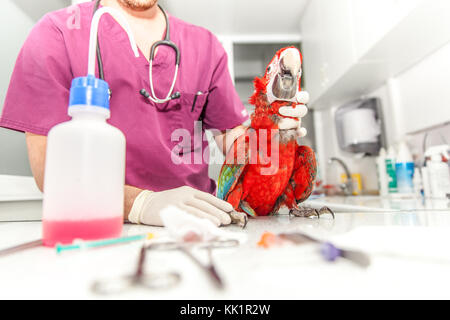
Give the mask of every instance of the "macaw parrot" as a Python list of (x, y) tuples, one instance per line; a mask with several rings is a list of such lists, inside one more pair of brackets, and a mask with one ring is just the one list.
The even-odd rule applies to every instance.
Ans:
[[(297, 205), (308, 199), (312, 192), (317, 171), (315, 155), (312, 149), (306, 146), (300, 146), (297, 141), (301, 131), (299, 119), (306, 114), (307, 109), (304, 105), (309, 98), (308, 94), (301, 90), (302, 56), (299, 50), (294, 47), (287, 47), (278, 51), (266, 69), (265, 75), (261, 78), (255, 78), (254, 83), (255, 90), (249, 101), (256, 108), (251, 117), (251, 124), (246, 133), (238, 138), (228, 152), (218, 180), (218, 186), (217, 197), (232, 204), (236, 212), (231, 216), (233, 221), (245, 225), (247, 215), (254, 217), (261, 216), (276, 215), (282, 206), (287, 206), (290, 210), (290, 214), (299, 217), (319, 216), (323, 213), (328, 212), (332, 214), (334, 219), (334, 213), (327, 207), (317, 210), (310, 208), (302, 208)], [(242, 213), (245, 218), (237, 214)]]

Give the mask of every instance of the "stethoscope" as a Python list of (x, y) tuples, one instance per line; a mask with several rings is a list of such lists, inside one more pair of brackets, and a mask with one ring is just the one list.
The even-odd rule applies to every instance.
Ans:
[[(166, 25), (166, 33), (164, 39), (156, 42), (152, 45), (150, 53), (149, 70), (149, 80), (150, 84), (151, 94), (146, 91), (148, 90), (142, 89), (139, 92), (142, 96), (154, 102), (159, 104), (167, 102), (174, 99), (179, 99), (181, 96), (180, 92), (173, 92), (178, 74), (179, 65), (180, 61), (180, 52), (176, 44), (170, 40), (170, 25), (167, 13), (163, 9), (158, 3), (158, 6), (164, 14)], [(175, 69), (173, 80), (169, 91), (166, 97), (161, 99), (161, 98), (156, 97), (153, 84), (152, 69), (153, 62), (155, 55), (156, 50), (158, 46), (166, 46), (170, 47), (174, 50), (176, 54)], [(105, 80), (103, 67), (103, 63), (102, 59), (99, 45), (99, 41), (97, 39), (97, 59), (98, 63), (99, 75), (100, 79)], [(94, 13), (98, 10), (101, 0), (96, 0), (94, 8)], [(110, 95), (111, 97), (111, 90)]]

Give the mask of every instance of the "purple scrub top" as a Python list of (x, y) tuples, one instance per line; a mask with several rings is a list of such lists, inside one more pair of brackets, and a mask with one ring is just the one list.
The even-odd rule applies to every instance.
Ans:
[[(181, 140), (171, 139), (175, 129), (183, 129), (194, 135), (194, 121), (202, 119), (202, 130), (209, 129), (227, 130), (240, 125), (248, 119), (248, 115), (235, 90), (228, 69), (227, 55), (216, 37), (206, 29), (192, 25), (170, 16), (170, 37), (180, 50), (181, 58), (178, 76), (174, 92), (181, 92), (181, 98), (162, 104), (154, 104), (138, 93), (143, 88), (150, 92), (149, 81), (149, 64), (143, 54), (138, 58), (134, 57), (126, 32), (110, 15), (106, 14), (101, 19), (99, 30), (99, 39), (106, 80), (111, 88), (111, 118), (107, 121), (118, 128), (125, 134), (127, 143), (126, 164), (126, 184), (144, 189), (159, 191), (187, 185), (206, 192), (215, 193), (216, 183), (208, 177), (208, 157), (198, 157), (198, 152), (207, 154), (208, 141), (202, 141), (202, 148), (195, 144), (193, 136), (181, 150), (178, 146)], [(47, 14), (32, 30), (19, 55), (11, 80), (0, 122), (0, 126), (10, 129), (44, 135), (56, 124), (70, 120), (67, 112), (70, 86), (73, 78), (87, 75), (89, 33), (94, 1)], [(153, 78), (156, 96), (160, 98), (167, 96), (175, 71), (175, 55), (173, 50), (167, 47), (159, 47), (153, 66)], [(204, 93), (196, 98), (198, 92)]]

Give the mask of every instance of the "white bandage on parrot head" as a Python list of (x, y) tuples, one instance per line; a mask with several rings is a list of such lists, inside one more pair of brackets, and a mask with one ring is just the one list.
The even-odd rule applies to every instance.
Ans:
[(302, 60), (300, 52), (297, 48), (289, 47), (279, 51), (273, 59), (267, 69), (266, 76), (268, 81), (267, 90), (267, 97), (270, 104), (271, 104), (275, 101), (283, 101), (297, 103), (301, 103), (298, 98), (300, 97), (300, 84), (302, 72)]

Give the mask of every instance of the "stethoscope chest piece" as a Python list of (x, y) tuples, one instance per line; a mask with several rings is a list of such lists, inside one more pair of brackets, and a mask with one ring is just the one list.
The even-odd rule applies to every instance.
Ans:
[[(174, 99), (178, 99), (182, 96), (179, 92), (173, 93), (173, 92), (178, 74), (178, 72), (180, 61), (180, 52), (177, 46), (174, 42), (170, 40), (170, 24), (169, 19), (166, 12), (158, 5), (164, 15), (166, 23), (166, 32), (165, 39), (156, 42), (152, 45), (150, 53), (150, 58), (149, 77), (151, 94), (146, 91), (148, 90), (142, 89), (140, 90), (140, 94), (146, 98), (156, 103), (164, 103)], [(155, 59), (156, 49), (160, 46), (166, 46), (172, 48), (175, 52), (175, 71), (172, 83), (168, 93), (165, 98), (158, 98), (155, 93), (154, 89), (152, 71), (153, 63), (154, 57)]]
[[(151, 101), (161, 104), (175, 99), (179, 99), (181, 96), (180, 92), (173, 92), (178, 75), (178, 71), (181, 57), (179, 49), (175, 43), (170, 40), (170, 24), (169, 19), (167, 14), (159, 4), (158, 6), (164, 15), (166, 24), (166, 34), (164, 39), (156, 42), (152, 45), (150, 53), (149, 81), (150, 83), (150, 93), (145, 89), (141, 89), (139, 92), (142, 96)], [(168, 93), (165, 98), (158, 98), (155, 93), (152, 74), (153, 61), (155, 57), (156, 50), (159, 46), (167, 46), (171, 48), (175, 51), (175, 70), (173, 79)], [(99, 48), (97, 42), (97, 54), (100, 78), (104, 81), (103, 64)], [(97, 0), (94, 9), (94, 14), (98, 9), (100, 4), (100, 0)]]

